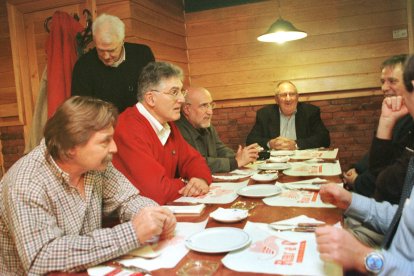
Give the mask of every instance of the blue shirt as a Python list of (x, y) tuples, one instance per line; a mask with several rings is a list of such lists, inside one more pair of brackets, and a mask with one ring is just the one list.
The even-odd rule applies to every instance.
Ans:
[[(414, 203), (410, 203), (412, 198), (414, 200), (413, 188), (410, 198), (406, 200), (400, 221), (396, 232), (389, 249), (381, 251), (385, 260), (383, 269), (379, 275), (414, 275), (414, 247), (412, 246), (414, 239)], [(344, 214), (354, 218), (370, 226), (379, 233), (385, 233), (389, 226), (399, 205), (392, 205), (388, 202), (377, 202), (373, 199), (369, 198), (353, 193), (351, 204)]]

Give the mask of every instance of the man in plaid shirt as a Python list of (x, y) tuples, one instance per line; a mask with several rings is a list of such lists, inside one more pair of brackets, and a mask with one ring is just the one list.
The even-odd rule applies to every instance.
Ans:
[[(143, 245), (154, 238), (164, 239), (173, 236), (176, 223), (174, 215), (168, 210), (157, 205), (153, 200), (140, 196), (136, 188), (118, 171), (111, 165), (112, 155), (118, 150), (112, 136), (117, 117), (117, 112), (113, 105), (100, 100), (85, 97), (75, 96), (66, 101), (47, 122), (44, 133), (45, 138), (38, 147), (15, 163), (0, 182), (0, 275), (40, 275), (53, 271), (79, 271), (119, 256)], [(111, 228), (102, 228), (102, 218), (114, 212), (118, 213), (121, 223)]]

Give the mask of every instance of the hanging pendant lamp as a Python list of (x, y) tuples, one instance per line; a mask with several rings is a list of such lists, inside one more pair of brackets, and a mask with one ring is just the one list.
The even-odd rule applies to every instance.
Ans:
[(280, 2), (278, 2), (279, 6), (278, 7), (279, 14), (279, 18), (272, 24), (265, 34), (261, 35), (257, 39), (262, 42), (275, 42), (280, 44), (289, 41), (301, 39), (306, 37), (307, 33), (303, 31), (297, 29), (292, 23), (281, 18), (280, 13)]

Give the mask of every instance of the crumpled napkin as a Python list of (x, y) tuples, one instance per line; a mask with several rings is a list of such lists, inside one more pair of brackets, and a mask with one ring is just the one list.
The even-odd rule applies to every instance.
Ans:
[[(276, 182), (276, 184), (280, 184), (282, 188), (283, 187), (287, 189), (294, 190), (308, 190), (319, 191), (321, 186), (321, 185), (325, 184), (329, 182), (328, 180), (317, 177), (315, 178), (292, 182), (286, 182), (284, 183)], [(343, 185), (343, 183), (337, 183), (335, 184), (342, 185)]]
[(276, 182), (276, 184), (280, 184), (282, 186), (281, 187), (292, 190), (313, 190), (317, 191), (320, 189), (320, 185), (314, 184), (312, 183), (325, 183), (329, 182), (325, 179), (324, 179), (317, 177), (315, 178), (305, 180), (290, 182), (280, 183), (282, 182)]
[[(289, 228), (293, 228), (291, 227), (297, 225), (300, 223), (305, 223), (320, 224), (322, 225), (326, 223), (323, 221), (317, 220), (313, 218), (311, 218), (305, 215), (299, 215), (301, 216), (294, 217), (289, 219), (277, 221), (270, 223), (271, 224), (276, 225), (281, 224), (281, 226), (278, 226), (278, 229), (280, 229), (284, 227)], [(342, 227), (340, 222), (338, 222), (333, 226), (338, 227)]]
[(272, 222), (272, 224), (283, 224), (296, 225), (299, 223), (312, 223), (325, 224), (325, 222), (311, 218), (305, 215), (299, 215), (301, 216), (294, 217), (289, 219)]
[(225, 181), (234, 181), (248, 177), (256, 173), (258, 171), (254, 169), (247, 169), (245, 170), (237, 169), (230, 172), (231, 173), (230, 175), (214, 174), (211, 176), (215, 179)]

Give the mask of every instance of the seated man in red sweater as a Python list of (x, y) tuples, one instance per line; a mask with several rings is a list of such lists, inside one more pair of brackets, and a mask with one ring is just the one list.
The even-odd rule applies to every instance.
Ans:
[(185, 141), (180, 132), (173, 122), (180, 118), (180, 112), (181, 106), (184, 102), (185, 91), (182, 91), (183, 72), (179, 67), (163, 62), (152, 62), (143, 68), (138, 81), (138, 103), (134, 106), (126, 109), (119, 117), (115, 132), (114, 139), (118, 146), (118, 154), (114, 155), (113, 163), (139, 190), (142, 195), (150, 198), (161, 204), (174, 200), (182, 196), (197, 196), (205, 194), (209, 191), (209, 185), (212, 180), (211, 173), (203, 157), (191, 146)]

